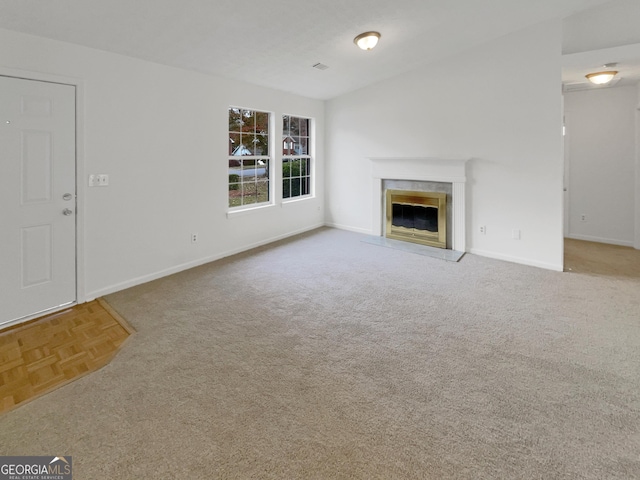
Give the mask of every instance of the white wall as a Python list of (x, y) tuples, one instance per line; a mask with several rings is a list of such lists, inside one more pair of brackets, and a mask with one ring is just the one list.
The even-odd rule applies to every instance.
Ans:
[[(370, 196), (371, 182), (367, 157), (472, 157), (468, 163), (467, 212), (467, 249), (473, 253), (559, 270), (563, 267), (562, 200), (563, 160), (562, 156), (560, 55), (561, 25), (555, 22), (537, 26), (478, 47), (474, 50), (381, 83), (329, 101), (326, 113), (327, 135), (327, 221), (334, 226), (372, 233)], [(521, 229), (521, 240), (512, 239), (512, 229)], [(487, 226), (487, 234), (480, 234), (479, 226)]]
[[(80, 84), (80, 115), (79, 184), (80, 262), (80, 300), (87, 299), (208, 261), (323, 224), (324, 167), (323, 162), (324, 103), (272, 90), (41, 38), (0, 30), (0, 74), (71, 77)], [(281, 115), (285, 113), (316, 118), (317, 127), (316, 174), (318, 198), (274, 206), (227, 219), (227, 108), (234, 105), (275, 112), (276, 139), (281, 131)], [(91, 173), (110, 174), (110, 186), (105, 188), (86, 188), (86, 176)], [(190, 233), (199, 233), (199, 244), (190, 244)]]
[(565, 106), (566, 142), (569, 177), (568, 187), (569, 209), (569, 238), (633, 246), (635, 229), (636, 109), (638, 102), (638, 91), (635, 85), (573, 92), (565, 94)]

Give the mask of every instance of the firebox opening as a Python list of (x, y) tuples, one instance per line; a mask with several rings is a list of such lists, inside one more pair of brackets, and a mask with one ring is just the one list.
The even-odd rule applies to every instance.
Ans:
[(413, 205), (397, 204), (392, 204), (392, 226), (403, 227), (413, 229), (428, 231), (433, 233), (438, 231), (438, 209), (435, 207), (429, 207)]

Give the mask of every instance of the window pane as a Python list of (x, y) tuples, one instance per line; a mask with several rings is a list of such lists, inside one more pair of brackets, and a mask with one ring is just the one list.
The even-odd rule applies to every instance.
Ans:
[(289, 178), (291, 175), (291, 161), (287, 159), (283, 159), (283, 178)]
[(259, 178), (268, 179), (269, 177), (269, 159), (260, 159), (257, 161), (258, 169), (258, 176)]
[(268, 155), (269, 153), (268, 135), (257, 135), (255, 139), (256, 143), (256, 146), (255, 155)]
[[(232, 188), (230, 184), (229, 197), (229, 207), (235, 207), (240, 206), (242, 205), (242, 201), (241, 192), (239, 189), (232, 190)], [(238, 185), (238, 188), (240, 188), (240, 185)]]
[(309, 182), (309, 177), (306, 177), (301, 179), (301, 195), (308, 195), (309, 193), (309, 186), (310, 180)]
[(251, 110), (242, 110), (242, 117), (243, 125), (242, 132), (255, 132), (255, 112)]
[(307, 155), (308, 153), (308, 138), (306, 137), (300, 137), (299, 140), (298, 148), (296, 152), (297, 154), (302, 155)]
[(290, 153), (292, 155), (294, 155), (298, 153), (299, 145), (299, 137), (289, 137), (290, 139), (291, 144)]
[(299, 135), (304, 136), (308, 136), (309, 134), (309, 119), (300, 118), (299, 121)]
[(300, 159), (294, 159), (290, 162), (292, 163), (291, 170), (291, 176), (294, 177), (300, 177), (301, 163)]
[(257, 196), (256, 191), (255, 184), (243, 184), (242, 205), (246, 205), (253, 204), (257, 203)]
[(308, 171), (307, 166), (308, 159), (301, 159), (301, 164), (300, 175), (302, 176), (306, 176)]
[(293, 141), (291, 137), (286, 135), (283, 139), (283, 149), (282, 154), (285, 155), (289, 155), (293, 154)]
[(241, 160), (231, 159), (229, 162), (228, 176), (229, 188), (229, 207), (239, 206), (242, 204), (241, 177), (240, 173), (241, 171)]
[(259, 141), (256, 135), (251, 135), (251, 136), (247, 138), (247, 144), (252, 156), (260, 155), (259, 151), (260, 151)]
[(291, 117), (290, 120), (290, 135), (295, 136), (299, 135), (299, 118), (297, 117)]
[(241, 170), (239, 173), (242, 183), (247, 183), (254, 169), (255, 160), (244, 159), (242, 162)]
[(255, 132), (262, 134), (268, 134), (269, 130), (269, 114), (265, 112), (255, 112), (256, 127)]
[(237, 108), (229, 108), (229, 132), (240, 132), (242, 124), (241, 115), (241, 110)]
[(286, 116), (283, 116), (283, 136), (285, 136), (289, 135), (290, 125), (290, 118), (288, 115), (284, 115)]
[(269, 193), (268, 180), (258, 180), (256, 183), (257, 201), (261, 203), (269, 201)]
[(291, 196), (290, 193), (290, 179), (283, 179), (283, 198), (288, 198)]
[(241, 134), (238, 138), (237, 145), (233, 153), (234, 156), (242, 156), (251, 155), (251, 151), (249, 149), (247, 145), (250, 138), (245, 134)]
[(300, 178), (292, 178), (291, 181), (291, 196), (293, 197), (300, 196), (300, 188), (301, 184), (300, 182)]
[(256, 176), (258, 179), (258, 181), (265, 180), (263, 181), (268, 181), (269, 179), (269, 165), (268, 161), (263, 160), (260, 160), (256, 161)]
[(240, 145), (240, 134), (238, 133), (230, 133), (229, 136), (229, 155), (236, 155), (236, 150)]

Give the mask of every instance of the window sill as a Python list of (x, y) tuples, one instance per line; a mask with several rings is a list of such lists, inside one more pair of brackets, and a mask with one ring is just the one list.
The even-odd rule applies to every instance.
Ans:
[(259, 205), (259, 206), (243, 208), (235, 210), (229, 210), (226, 214), (227, 218), (233, 218), (241, 216), (248, 215), (267, 209), (275, 207), (274, 203), (269, 203), (271, 204)]
[(282, 201), (281, 205), (283, 208), (289, 205), (295, 204), (307, 201), (314, 200), (316, 197), (313, 195), (307, 195), (303, 196), (297, 197), (287, 199)]

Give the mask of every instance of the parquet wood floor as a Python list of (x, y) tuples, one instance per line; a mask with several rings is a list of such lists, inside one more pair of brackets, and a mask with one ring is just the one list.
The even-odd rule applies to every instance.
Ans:
[(99, 299), (36, 319), (25, 324), (12, 327), (0, 331), (0, 414), (10, 410), (28, 401), (98, 369), (109, 363), (122, 344), (135, 331), (103, 300)]
[(573, 239), (565, 238), (564, 243), (565, 248), (564, 263), (566, 272), (622, 278), (640, 278), (640, 251), (630, 247), (606, 244)]

